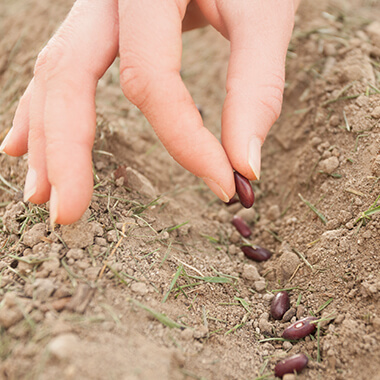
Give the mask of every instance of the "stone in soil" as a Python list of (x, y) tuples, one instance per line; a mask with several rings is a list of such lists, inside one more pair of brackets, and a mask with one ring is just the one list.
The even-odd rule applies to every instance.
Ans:
[(75, 292), (69, 303), (64, 307), (68, 310), (73, 311), (79, 313), (84, 313), (95, 292), (96, 289), (91, 287), (86, 284), (82, 283), (77, 286), (77, 287)]
[(142, 296), (146, 295), (148, 293), (148, 289), (146, 284), (142, 282), (134, 282), (131, 286), (131, 290), (136, 293)]
[(296, 309), (294, 308), (289, 308), (291, 309), (287, 310), (283, 316), (282, 321), (285, 322), (289, 322), (296, 314)]
[(53, 282), (49, 279), (45, 278), (39, 278), (34, 281), (34, 283), (30, 286), (32, 286), (32, 290), (33, 298), (43, 302), (47, 301), (49, 298), (54, 292), (56, 288), (56, 287)]
[(62, 231), (62, 238), (66, 244), (70, 248), (84, 248), (89, 246), (93, 244), (94, 238), (95, 233), (92, 225), (88, 223), (81, 219), (77, 222), (73, 224), (64, 226), (61, 227)]
[(146, 197), (151, 199), (156, 198), (157, 194), (157, 193), (151, 182), (143, 175), (130, 167), (127, 167), (126, 172), (128, 179), (128, 183), (130, 187), (134, 190), (135, 190), (140, 194)]
[(76, 335), (71, 333), (67, 333), (58, 336), (52, 339), (47, 346), (47, 350), (53, 358), (60, 361), (69, 359), (75, 355), (76, 348), (79, 342), (79, 337)]
[(247, 280), (252, 281), (259, 281), (264, 279), (259, 275), (257, 268), (254, 266), (249, 264), (245, 264), (243, 268), (243, 270), (242, 277)]
[(23, 313), (21, 309), (21, 305), (20, 301), (14, 293), (9, 292), (5, 294), (2, 302), (3, 304), (0, 310), (0, 326), (7, 329), (14, 325), (23, 319)]
[(300, 260), (296, 254), (292, 252), (287, 251), (282, 254), (279, 260), (278, 265), (276, 271), (277, 278), (282, 282), (284, 282), (288, 280), (292, 275), (300, 263)]
[(333, 156), (321, 161), (319, 164), (320, 169), (324, 172), (328, 174), (332, 174), (339, 166), (339, 160), (337, 157)]

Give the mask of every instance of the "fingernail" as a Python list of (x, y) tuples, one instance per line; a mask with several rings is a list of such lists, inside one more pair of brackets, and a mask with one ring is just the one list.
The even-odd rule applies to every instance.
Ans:
[(58, 216), (58, 193), (55, 187), (53, 185), (51, 188), (50, 199), (50, 203), (49, 207), (50, 211), (50, 223), (52, 228), (54, 228), (54, 225)]
[(4, 149), (5, 149), (10, 137), (13, 130), (13, 126), (9, 131), (6, 136), (2, 142), (0, 146), (0, 153), (3, 153)]
[(261, 160), (261, 142), (258, 138), (254, 138), (250, 141), (249, 145), (249, 149), (248, 162), (257, 180), (261, 179), (260, 178)]
[(215, 194), (224, 202), (226, 203), (229, 202), (230, 199), (223, 189), (214, 181), (208, 178), (202, 178), (203, 180), (206, 184), (211, 190)]
[(24, 190), (24, 202), (26, 202), (36, 193), (37, 189), (37, 174), (35, 170), (33, 168), (29, 167), (29, 169), (26, 178)]

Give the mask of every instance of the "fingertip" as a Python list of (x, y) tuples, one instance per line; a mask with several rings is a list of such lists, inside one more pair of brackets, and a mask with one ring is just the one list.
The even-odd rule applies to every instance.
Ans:
[(92, 192), (87, 191), (79, 196), (65, 196), (65, 189), (60, 189), (56, 186), (52, 186), (49, 208), (50, 212), (50, 223), (53, 229), (55, 224), (68, 225), (77, 222), (83, 215), (89, 206), (91, 199)]
[[(209, 178), (202, 178), (205, 183), (215, 195), (217, 195), (223, 202), (227, 203), (233, 197), (234, 193), (235, 192), (230, 190), (232, 189), (229, 189), (228, 193), (224, 190), (222, 186), (213, 180)], [(227, 194), (229, 193), (230, 195)]]

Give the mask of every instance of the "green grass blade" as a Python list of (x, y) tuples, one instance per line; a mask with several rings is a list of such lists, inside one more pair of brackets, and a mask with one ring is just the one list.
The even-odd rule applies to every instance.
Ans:
[(298, 194), (301, 200), (317, 215), (325, 225), (327, 222), (327, 218), (312, 204), (308, 201), (303, 198), (301, 194)]
[(177, 281), (183, 270), (183, 265), (180, 265), (178, 268), (177, 272), (175, 274), (171, 283), (168, 291), (165, 295), (162, 301), (162, 303), (166, 302), (167, 299), (173, 288)]
[(183, 329), (187, 327), (174, 321), (165, 315), (154, 310), (143, 304), (142, 304), (136, 300), (132, 299), (129, 299), (129, 303), (130, 302), (142, 309), (146, 311), (153, 317), (159, 321), (161, 323), (170, 328), (176, 328)]

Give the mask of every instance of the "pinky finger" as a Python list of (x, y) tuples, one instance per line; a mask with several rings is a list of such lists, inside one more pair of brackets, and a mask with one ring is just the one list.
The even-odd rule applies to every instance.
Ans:
[(32, 79), (27, 88), (25, 92), (21, 98), (15, 114), (12, 127), (3, 141), (0, 148), (0, 151), (12, 156), (20, 156), (26, 153), (28, 149), (29, 118), (29, 109), (32, 92), (34, 84), (34, 80)]

